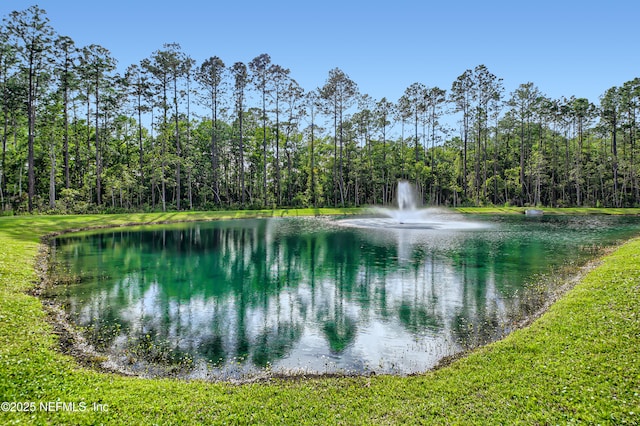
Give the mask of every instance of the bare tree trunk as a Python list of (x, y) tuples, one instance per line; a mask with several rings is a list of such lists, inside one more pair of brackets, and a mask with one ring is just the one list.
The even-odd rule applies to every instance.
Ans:
[(31, 58), (29, 65), (29, 79), (27, 111), (28, 117), (28, 187), (28, 211), (33, 212), (33, 199), (35, 195), (35, 183), (34, 160), (35, 119), (35, 81), (33, 60)]
[(6, 192), (6, 156), (7, 146), (8, 120), (9, 122), (8, 114), (8, 110), (7, 103), (5, 100), (5, 104), (3, 109), (4, 117), (4, 123), (2, 145), (2, 160), (0, 174), (0, 194), (2, 198), (1, 203), (0, 210), (4, 210), (5, 206), (4, 199), (4, 195)]
[(55, 149), (55, 143), (52, 139), (51, 141), (49, 157), (50, 156), (50, 168), (49, 191), (49, 208), (54, 210), (55, 206), (55, 201), (56, 197), (55, 186), (56, 164)]
[(69, 97), (68, 93), (67, 72), (68, 72), (65, 68), (65, 81), (63, 105), (64, 126), (63, 147), (63, 154), (65, 182), (65, 188), (68, 189), (70, 188), (70, 175), (69, 152), (69, 128), (68, 97)]
[[(101, 169), (101, 151), (99, 135), (99, 82), (96, 78), (95, 93), (95, 139), (96, 161), (96, 195), (97, 205), (101, 205), (102, 201), (101, 196), (102, 189), (101, 174), (102, 170)], [(99, 76), (99, 73), (95, 74)]]
[(140, 175), (138, 204), (142, 206), (143, 200), (143, 194), (145, 181), (144, 174), (143, 148), (142, 114), (141, 95), (140, 93), (138, 96), (138, 137), (139, 159), (139, 167)]
[(175, 121), (176, 155), (177, 159), (176, 164), (176, 206), (177, 210), (181, 209), (180, 201), (181, 199), (181, 180), (180, 182), (181, 174), (181, 151), (180, 140), (179, 117), (178, 105), (177, 88), (177, 76), (174, 76), (174, 97), (175, 117)]

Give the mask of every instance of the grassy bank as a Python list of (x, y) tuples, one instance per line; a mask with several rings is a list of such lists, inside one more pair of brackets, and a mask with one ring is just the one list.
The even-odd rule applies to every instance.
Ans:
[[(592, 208), (582, 207), (558, 208), (544, 207), (537, 210), (543, 210), (544, 214), (559, 215), (640, 215), (640, 208)], [(460, 207), (453, 209), (457, 212), (471, 214), (524, 214), (526, 210), (531, 209), (530, 207), (500, 207), (495, 206), (491, 207)]]
[[(131, 378), (95, 372), (79, 367), (73, 359), (58, 352), (56, 340), (39, 300), (28, 293), (36, 281), (35, 262), (41, 236), (52, 232), (101, 226), (239, 217), (250, 215), (341, 214), (350, 212), (337, 210), (300, 211), (145, 214), (96, 216), (33, 216), (0, 218), (0, 402), (7, 402), (0, 413), (0, 424), (23, 423), (84, 424), (240, 424), (255, 423), (278, 424), (356, 424), (423, 423), (446, 424), (564, 424), (568, 423), (603, 424), (640, 424), (640, 261), (640, 239), (631, 241), (603, 259), (602, 264), (587, 274), (579, 284), (530, 327), (514, 332), (504, 340), (483, 348), (441, 370), (411, 377), (377, 377), (280, 380), (242, 385)], [(27, 412), (5, 412), (21, 409)]]

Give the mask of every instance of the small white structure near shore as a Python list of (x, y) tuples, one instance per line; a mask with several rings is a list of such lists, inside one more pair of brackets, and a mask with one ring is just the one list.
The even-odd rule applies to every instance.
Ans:
[(525, 215), (530, 216), (542, 216), (544, 212), (540, 209), (528, 209), (526, 210), (525, 211)]

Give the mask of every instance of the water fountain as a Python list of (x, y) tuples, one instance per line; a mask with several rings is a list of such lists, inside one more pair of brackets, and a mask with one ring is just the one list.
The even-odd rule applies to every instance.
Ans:
[(403, 211), (406, 210), (415, 210), (417, 206), (417, 203), (415, 199), (415, 194), (414, 187), (407, 181), (399, 181), (397, 187), (397, 200), (399, 209)]
[(438, 207), (422, 207), (414, 184), (401, 179), (397, 184), (396, 199), (396, 205), (391, 207), (375, 206), (369, 208), (370, 214), (363, 217), (346, 219), (339, 221), (342, 225), (359, 227), (391, 229), (433, 230), (438, 229), (452, 230), (461, 229), (475, 229), (487, 226), (486, 224), (465, 220), (463, 216), (446, 208)]

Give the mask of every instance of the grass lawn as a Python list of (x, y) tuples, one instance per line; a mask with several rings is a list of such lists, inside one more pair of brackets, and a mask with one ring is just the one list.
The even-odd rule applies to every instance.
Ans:
[[(581, 207), (563, 208), (552, 208), (538, 208), (546, 214), (559, 215), (640, 215), (640, 208), (585, 208)], [(528, 207), (460, 207), (455, 210), (461, 213), (476, 214), (524, 214)]]
[(0, 403), (0, 424), (267, 424), (528, 424), (640, 424), (640, 239), (632, 240), (605, 257), (597, 268), (591, 270), (576, 286), (529, 327), (514, 332), (505, 339), (482, 348), (440, 370), (410, 377), (374, 376), (370, 377), (279, 380), (240, 385), (164, 379), (147, 380), (91, 371), (79, 366), (71, 357), (61, 354), (40, 300), (28, 293), (38, 278), (35, 269), (41, 236), (70, 229), (190, 220), (199, 220), (254, 215), (345, 214), (351, 211), (333, 210), (275, 211), (66, 216), (29, 216), (0, 218)]

